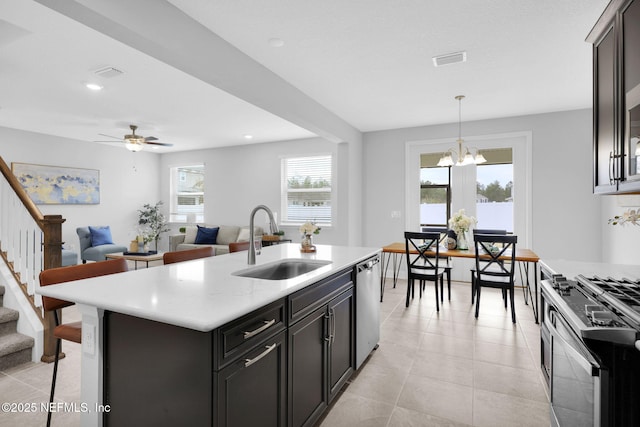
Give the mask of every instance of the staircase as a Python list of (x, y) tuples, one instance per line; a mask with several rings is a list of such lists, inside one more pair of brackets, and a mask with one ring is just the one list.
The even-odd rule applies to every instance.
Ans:
[(0, 371), (4, 371), (14, 366), (31, 361), (32, 349), (34, 345), (34, 339), (23, 334), (17, 333), (16, 328), (19, 315), (17, 311), (3, 307), (2, 303), (5, 290), (4, 286), (0, 286)]

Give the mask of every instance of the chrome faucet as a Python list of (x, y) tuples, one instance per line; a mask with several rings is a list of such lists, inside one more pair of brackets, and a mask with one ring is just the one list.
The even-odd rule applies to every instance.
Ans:
[(263, 205), (257, 205), (252, 211), (250, 215), (250, 222), (249, 226), (250, 230), (250, 243), (248, 253), (248, 265), (254, 265), (255, 263), (256, 251), (254, 239), (255, 238), (254, 221), (254, 217), (258, 210), (264, 210), (268, 214), (270, 222), (271, 228), (271, 232), (277, 232), (278, 228), (276, 223), (272, 212), (267, 206)]

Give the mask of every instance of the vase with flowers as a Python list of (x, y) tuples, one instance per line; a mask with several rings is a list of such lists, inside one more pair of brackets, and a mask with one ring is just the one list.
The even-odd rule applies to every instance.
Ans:
[(302, 234), (301, 247), (301, 252), (315, 252), (317, 248), (313, 245), (312, 234), (319, 234), (321, 228), (314, 223), (316, 222), (306, 222), (301, 225), (299, 230)]
[(449, 226), (456, 234), (457, 245), (457, 249), (462, 250), (468, 250), (468, 245), (467, 240), (466, 233), (472, 226), (476, 224), (477, 220), (472, 216), (467, 216), (464, 209), (461, 209), (451, 217), (448, 222)]

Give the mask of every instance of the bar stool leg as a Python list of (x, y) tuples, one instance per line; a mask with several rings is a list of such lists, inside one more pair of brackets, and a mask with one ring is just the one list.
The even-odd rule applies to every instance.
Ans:
[(51, 408), (54, 398), (55, 387), (56, 383), (58, 363), (59, 359), (59, 355), (61, 348), (61, 339), (58, 338), (56, 341), (56, 350), (54, 362), (52, 384), (50, 394), (49, 405), (47, 419), (47, 427), (50, 427), (51, 421)]

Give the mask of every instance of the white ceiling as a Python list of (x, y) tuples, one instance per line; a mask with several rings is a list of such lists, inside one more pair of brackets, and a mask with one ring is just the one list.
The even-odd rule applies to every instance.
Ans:
[[(3, 0), (0, 4), (0, 125), (86, 141), (103, 140), (101, 133), (120, 137), (128, 131), (128, 123), (138, 124), (140, 134), (175, 144), (173, 148), (157, 150), (163, 152), (322, 136), (332, 140), (348, 140), (360, 132), (453, 122), (458, 118), (457, 94), (467, 95), (462, 105), (463, 121), (586, 108), (591, 106), (591, 46), (583, 40), (609, 1), (605, 0), (272, 0), (81, 0), (60, 2), (55, 0)], [(468, 62), (435, 68), (432, 56), (466, 50)], [(123, 70), (125, 74), (108, 80), (92, 73), (105, 65)], [(83, 84), (94, 80), (105, 86), (101, 92), (89, 92)], [(271, 47), (269, 40), (277, 37), (285, 43), (282, 47)]]

